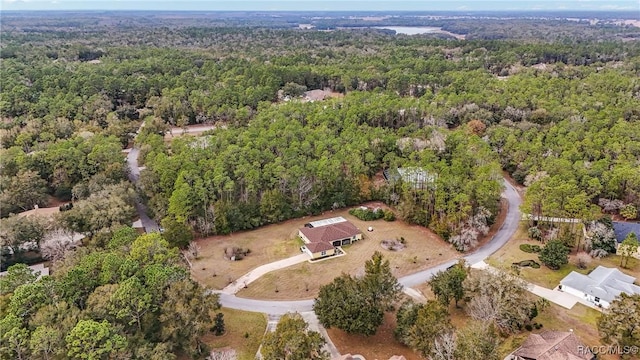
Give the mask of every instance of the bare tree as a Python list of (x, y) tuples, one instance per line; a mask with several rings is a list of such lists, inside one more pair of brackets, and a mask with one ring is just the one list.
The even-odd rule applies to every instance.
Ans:
[(198, 246), (196, 242), (191, 242), (188, 247), (186, 253), (186, 255), (188, 258), (197, 260), (199, 257), (199, 253), (201, 249), (199, 245)]
[(74, 249), (83, 236), (67, 229), (60, 227), (46, 233), (40, 246), (40, 250), (43, 258), (54, 261), (58, 261), (64, 258), (68, 252)]
[(576, 259), (576, 265), (581, 269), (586, 269), (591, 262), (591, 256), (585, 252), (581, 252), (577, 254)]
[(496, 301), (495, 303), (489, 294), (481, 294), (480, 295), (473, 297), (467, 307), (467, 311), (470, 317), (476, 320), (486, 322), (492, 322), (496, 320), (498, 316), (499, 312), (499, 305)]
[(237, 360), (237, 353), (235, 349), (214, 349), (206, 359), (207, 360)]
[(447, 332), (440, 335), (436, 338), (434, 343), (433, 354), (430, 358), (430, 360), (455, 360), (454, 354), (456, 347), (456, 339), (455, 334), (451, 332)]
[(530, 299), (526, 283), (521, 279), (498, 270), (494, 271), (488, 270), (470, 274), (464, 282), (465, 293), (471, 297), (467, 311), (472, 318), (487, 323), (494, 323), (501, 332), (506, 334), (515, 333), (530, 320), (529, 316), (535, 303)]

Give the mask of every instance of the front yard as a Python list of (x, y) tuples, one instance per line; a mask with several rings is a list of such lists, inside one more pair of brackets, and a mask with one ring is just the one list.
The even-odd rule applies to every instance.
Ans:
[(210, 333), (203, 338), (203, 342), (213, 349), (235, 349), (238, 356), (238, 360), (254, 360), (255, 356), (263, 337), (267, 324), (266, 316), (261, 313), (249, 312), (233, 309), (223, 308), (219, 311), (224, 314), (226, 332), (221, 336), (216, 336)]
[[(424, 227), (407, 224), (401, 221), (387, 222), (380, 220), (364, 222), (348, 214), (347, 209), (337, 212), (331, 213), (330, 216), (343, 216), (363, 231), (364, 239), (343, 248), (347, 255), (311, 263), (306, 262), (266, 274), (238, 293), (240, 297), (278, 300), (309, 299), (316, 296), (320, 287), (330, 282), (342, 273), (357, 275), (364, 274), (364, 265), (366, 260), (370, 259), (375, 251), (380, 251), (390, 262), (391, 268), (395, 276), (400, 277), (428, 268), (461, 256), (458, 252), (432, 232)], [(400, 251), (393, 251), (382, 249), (381, 240), (405, 238), (406, 248)], [(293, 230), (293, 225), (288, 222), (278, 226), (287, 227)], [(373, 232), (365, 231), (370, 225), (374, 228)], [(300, 221), (301, 225), (309, 219)]]
[(636, 259), (629, 259), (629, 269), (619, 268), (620, 258), (618, 255), (610, 255), (601, 259), (592, 259), (586, 269), (579, 269), (576, 265), (576, 256), (575, 252), (570, 255), (568, 264), (564, 265), (559, 270), (552, 270), (543, 265), (539, 259), (537, 253), (526, 253), (520, 249), (520, 244), (527, 244), (544, 246), (543, 243), (528, 238), (527, 233), (526, 223), (523, 222), (518, 230), (508, 243), (486, 260), (487, 263), (497, 268), (506, 269), (510, 269), (512, 263), (527, 260), (534, 260), (540, 263), (541, 267), (537, 269), (526, 267), (520, 269), (520, 276), (527, 281), (550, 289), (555, 288), (563, 278), (573, 271), (586, 274), (600, 265), (607, 267), (618, 268), (625, 273), (635, 277), (640, 282), (640, 260)]

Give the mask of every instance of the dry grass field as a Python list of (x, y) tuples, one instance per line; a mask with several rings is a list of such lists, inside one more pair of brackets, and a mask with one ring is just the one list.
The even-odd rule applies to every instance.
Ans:
[[(364, 264), (366, 260), (370, 259), (375, 251), (380, 251), (389, 260), (394, 275), (400, 277), (434, 266), (460, 256), (453, 248), (428, 229), (419, 226), (409, 225), (401, 221), (387, 222), (380, 220), (366, 222), (358, 220), (344, 210), (331, 214), (343, 216), (353, 223), (360, 229), (365, 230), (363, 240), (343, 248), (347, 255), (312, 263), (306, 262), (266, 274), (238, 293), (240, 297), (278, 300), (293, 299), (308, 299), (316, 296), (320, 286), (330, 282), (342, 273), (360, 275), (364, 273)], [(382, 240), (401, 238), (406, 239), (406, 248), (401, 251), (391, 251), (383, 249), (380, 244)], [(365, 231), (370, 225), (374, 228), (373, 232)]]
[[(297, 237), (297, 229), (309, 220), (297, 219), (278, 224), (262, 227), (256, 230), (236, 233), (224, 236), (215, 236), (196, 240), (197, 245), (201, 247), (199, 258), (192, 262), (193, 266), (191, 273), (194, 279), (211, 289), (222, 289), (231, 282), (255, 268), (264, 264), (289, 257), (300, 253)], [(224, 252), (226, 247), (238, 247), (251, 249), (251, 254), (239, 261), (229, 261), (224, 258)]]
[[(403, 276), (460, 256), (451, 246), (429, 230), (423, 227), (410, 225), (400, 221), (388, 222), (381, 220), (370, 222), (364, 222), (348, 214), (348, 209), (327, 212), (317, 216), (301, 218), (262, 227), (258, 229), (225, 236), (215, 236), (197, 240), (197, 244), (201, 247), (199, 260), (193, 261), (192, 276), (210, 289), (221, 289), (240, 276), (261, 265), (295, 255), (300, 253), (297, 232), (306, 222), (337, 216), (343, 216), (364, 232), (364, 239), (353, 245), (343, 247), (347, 255), (318, 262), (312, 264), (307, 262), (284, 269), (269, 273), (252, 283), (238, 294), (238, 296), (268, 299), (301, 299), (314, 297), (320, 285), (325, 284), (343, 272), (354, 274), (363, 273), (364, 263), (378, 249), (390, 260), (395, 276)], [(252, 252), (243, 260), (232, 262), (223, 258), (224, 249), (230, 246), (249, 248)], [(384, 250), (379, 243), (384, 239), (395, 239), (403, 236), (407, 243), (407, 248), (398, 252)], [(373, 233), (365, 230), (370, 226), (374, 227)]]
[(378, 329), (375, 335), (368, 336), (348, 334), (340, 329), (332, 328), (327, 330), (332, 341), (341, 354), (358, 354), (363, 355), (367, 360), (384, 359), (388, 359), (394, 355), (402, 355), (408, 360), (421, 360), (423, 358), (406, 346), (399, 342), (394, 337), (393, 332), (396, 322), (395, 317), (395, 313), (386, 313), (383, 324)]

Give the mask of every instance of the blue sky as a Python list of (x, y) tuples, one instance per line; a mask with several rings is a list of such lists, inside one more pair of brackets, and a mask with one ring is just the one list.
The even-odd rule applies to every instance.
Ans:
[(0, 0), (1, 10), (203, 10), (284, 11), (288, 10), (297, 11), (426, 11), (449, 10), (472, 11), (497, 10), (511, 11), (516, 10), (526, 11), (545, 10), (615, 11), (620, 10), (635, 12), (640, 18), (640, 0), (475, 0), (452, 0), (446, 1), (438, 0), (282, 0), (128, 0)]

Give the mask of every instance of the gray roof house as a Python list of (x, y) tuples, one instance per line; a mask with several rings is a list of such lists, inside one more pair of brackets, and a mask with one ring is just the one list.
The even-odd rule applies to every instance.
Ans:
[(624, 222), (613, 222), (613, 229), (618, 243), (622, 242), (630, 232), (634, 232), (639, 240), (640, 238), (640, 223)]
[[(622, 243), (629, 233), (635, 233), (637, 239), (640, 241), (640, 223), (624, 222), (613, 222), (613, 228), (617, 243), (617, 254), (621, 256), (621, 248), (619, 245)], [(640, 259), (640, 246), (635, 253), (630, 255), (636, 258)]]
[(611, 302), (623, 292), (629, 295), (640, 294), (640, 286), (634, 284), (635, 278), (625, 274), (616, 268), (610, 268), (599, 266), (587, 275), (581, 274), (574, 271), (561, 280), (559, 289), (566, 292), (584, 299), (589, 302), (601, 307), (608, 308)]

